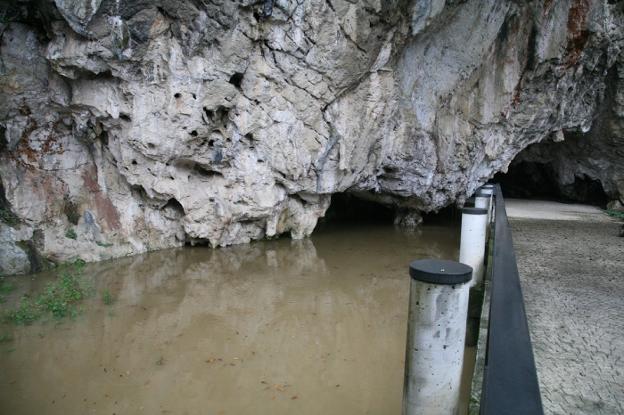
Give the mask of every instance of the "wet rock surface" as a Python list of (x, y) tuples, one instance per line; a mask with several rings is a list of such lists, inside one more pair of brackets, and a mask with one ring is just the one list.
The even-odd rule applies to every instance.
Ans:
[[(432, 211), (465, 199), (475, 188), (497, 172), (506, 170), (513, 157), (529, 144), (571, 133), (595, 131), (621, 119), (621, 111), (608, 109), (610, 100), (619, 100), (622, 57), (624, 14), (620, 3), (584, 0), (525, 2), (489, 0), (485, 1), (332, 0), (290, 1), (98, 1), (60, 0), (35, 2), (18, 1), (2, 6), (0, 57), (0, 174), (9, 213), (19, 220), (1, 225), (12, 228), (8, 244), (27, 243), (45, 261), (63, 261), (78, 256), (90, 261), (194, 243), (224, 246), (288, 233), (298, 239), (310, 234), (336, 192), (351, 192), (406, 211)], [(600, 148), (606, 136), (597, 133), (588, 140)], [(605, 164), (619, 166), (620, 159), (601, 158)]]

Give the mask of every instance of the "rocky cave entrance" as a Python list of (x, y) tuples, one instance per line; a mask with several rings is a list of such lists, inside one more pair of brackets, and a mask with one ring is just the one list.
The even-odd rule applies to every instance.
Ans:
[[(561, 161), (555, 143), (537, 143), (528, 147), (517, 155), (510, 165), (507, 173), (498, 173), (493, 180), (501, 184), (506, 197), (526, 199), (534, 199), (549, 200), (567, 203), (582, 203), (606, 208), (609, 198), (600, 181), (581, 173), (574, 173), (573, 182), (563, 179)], [(534, 156), (539, 153), (539, 157)]]
[(428, 213), (408, 210), (371, 200), (352, 193), (337, 193), (332, 195), (331, 203), (323, 218), (320, 218), (315, 231), (342, 224), (361, 226), (372, 225), (393, 225), (405, 229), (415, 229), (424, 224), (446, 224), (459, 222), (461, 218), (461, 210), (452, 205), (435, 212)]
[(319, 225), (317, 229), (330, 225), (343, 223), (356, 224), (392, 224), (394, 221), (396, 210), (389, 206), (369, 200), (361, 198), (349, 193), (337, 193), (332, 195), (331, 203), (323, 218), (319, 221)]

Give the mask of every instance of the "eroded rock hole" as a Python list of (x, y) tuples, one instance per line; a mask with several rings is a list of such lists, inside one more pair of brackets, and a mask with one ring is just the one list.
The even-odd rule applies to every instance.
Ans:
[(136, 184), (130, 186), (131, 192), (132, 192), (134, 197), (140, 199), (144, 200), (149, 200), (149, 196), (148, 196), (147, 192), (143, 186)]
[(1, 179), (0, 182), (0, 221), (5, 223), (9, 225), (9, 226), (13, 226), (17, 225), (20, 221), (19, 217), (12, 212), (11, 206), (5, 195), (5, 190), (3, 186)]
[(213, 110), (209, 108), (205, 107), (203, 109), (209, 121), (219, 126), (225, 126), (229, 119), (229, 109), (223, 106), (219, 106)]
[(199, 176), (208, 178), (217, 177), (223, 177), (223, 173), (208, 168), (198, 164), (195, 164), (194, 168), (193, 166), (193, 171), (199, 175)]
[(108, 147), (109, 141), (108, 133), (106, 131), (102, 131), (102, 132), (99, 136), (100, 139), (104, 147)]
[(236, 72), (230, 77), (229, 82), (229, 83), (233, 85), (238, 89), (240, 89), (242, 84), (243, 77), (244, 77), (243, 73)]
[(170, 198), (167, 202), (162, 208), (162, 210), (167, 210), (176, 214), (179, 216), (184, 216), (185, 214), (184, 208), (178, 200), (174, 198)]
[(384, 166), (383, 169), (383, 173), (386, 175), (391, 175), (397, 173), (398, 173), (398, 169), (396, 167), (390, 166)]

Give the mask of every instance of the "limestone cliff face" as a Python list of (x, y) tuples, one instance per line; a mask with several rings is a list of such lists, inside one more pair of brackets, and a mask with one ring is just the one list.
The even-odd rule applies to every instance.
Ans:
[[(508, 166), (515, 155), (528, 145), (570, 131), (590, 131), (601, 117), (608, 75), (624, 63), (619, 51), (624, 43), (624, 11), (620, 2), (589, 0), (536, 1), (486, 0), (238, 0), (44, 0), (11, 2), (2, 6), (0, 65), (0, 174), (2, 186), (0, 237), (1, 273), (25, 272), (49, 261), (62, 261), (78, 256), (89, 261), (198, 242), (220, 247), (289, 232), (296, 239), (310, 234), (328, 206), (333, 192), (349, 192), (407, 209), (430, 211), (463, 200), (480, 184)], [(604, 136), (590, 138), (598, 146)]]
[[(589, 130), (574, 130), (560, 131), (552, 135), (551, 139), (531, 145), (520, 153), (513, 161), (514, 175), (522, 175), (525, 182), (531, 183), (527, 187), (538, 187), (544, 179), (555, 189), (548, 189), (563, 198), (574, 200), (600, 202), (598, 193), (604, 192), (609, 202), (608, 207), (624, 210), (624, 66), (621, 61), (609, 69), (605, 81), (606, 86), (604, 97), (598, 105), (597, 113)], [(537, 171), (523, 167), (527, 162), (529, 166), (542, 166)], [(599, 191), (595, 191), (594, 187), (600, 187)]]

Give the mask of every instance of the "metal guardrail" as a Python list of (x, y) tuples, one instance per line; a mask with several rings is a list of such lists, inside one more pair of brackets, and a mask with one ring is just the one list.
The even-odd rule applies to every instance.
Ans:
[(525, 414), (538, 415), (543, 414), (543, 409), (531, 342), (510, 228), (500, 185), (496, 185), (495, 212), (492, 269), (490, 306), (488, 332), (480, 411), (481, 415), (516, 415)]

